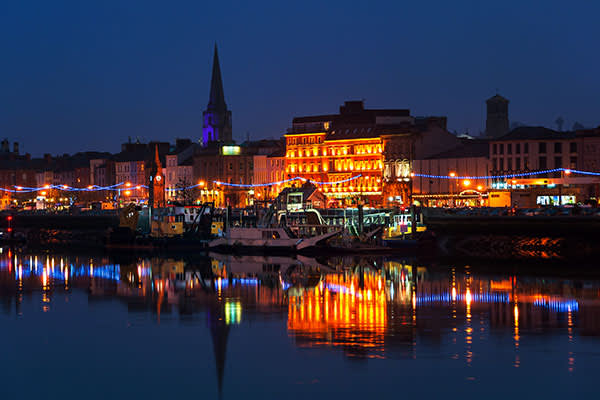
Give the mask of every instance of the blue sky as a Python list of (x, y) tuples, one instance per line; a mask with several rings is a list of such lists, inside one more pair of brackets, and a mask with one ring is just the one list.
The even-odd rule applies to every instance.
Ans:
[(600, 1), (427, 1), (413, 2), (391, 1), (351, 2), (345, 1), (262, 2), (136, 1), (66, 1), (24, 0), (0, 3), (0, 136), (21, 142), (21, 148), (37, 156), (47, 151), (54, 154), (90, 150), (116, 151), (129, 136), (146, 140), (172, 140), (177, 137), (201, 138), (202, 112), (208, 100), (213, 44), (218, 43), (227, 102), (232, 112), (235, 139), (277, 137), (289, 126), (294, 116), (336, 112), (344, 99), (365, 99), (367, 107), (409, 108), (414, 115), (447, 115), (450, 130), (477, 133), (485, 128), (485, 99), (497, 92), (510, 99), (510, 121), (554, 127), (557, 116), (563, 116), (567, 128), (577, 121), (587, 126), (600, 126), (600, 54), (598, 50)]

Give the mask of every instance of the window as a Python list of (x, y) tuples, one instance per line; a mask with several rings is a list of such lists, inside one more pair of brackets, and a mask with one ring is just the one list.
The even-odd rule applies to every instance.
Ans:
[(230, 162), (229, 165), (229, 170), (233, 170), (233, 163)]
[(492, 149), (492, 154), (497, 154), (497, 144), (494, 143)]
[(512, 168), (512, 158), (509, 157), (507, 160), (507, 170), (511, 170)]
[(504, 146), (503, 144), (499, 144), (499, 154), (504, 154)]
[(576, 153), (577, 151), (577, 144), (576, 142), (572, 142), (569, 144), (570, 150), (571, 153)]
[(515, 160), (515, 170), (520, 170), (521, 168), (521, 161), (520, 157), (516, 157)]
[(543, 154), (546, 153), (546, 143), (544, 142), (540, 142), (539, 145), (539, 153)]
[(524, 143), (524, 154), (527, 154), (529, 151), (529, 145), (528, 143)]
[(562, 153), (562, 143), (560, 142), (555, 142), (554, 145), (554, 153)]
[(497, 170), (497, 160), (495, 157), (493, 160), (493, 170)]
[(262, 231), (262, 239), (279, 239), (280, 237), (279, 233), (276, 231)]
[(547, 167), (546, 157), (544, 156), (540, 156), (538, 162), (539, 169), (546, 169)]
[(527, 157), (524, 157), (523, 160), (523, 168), (524, 170), (528, 170), (529, 168), (529, 162)]
[(556, 157), (554, 157), (554, 168), (562, 168), (562, 157), (558, 156)]
[(573, 169), (577, 168), (577, 157), (573, 157), (572, 155), (569, 160), (569, 168)]
[(510, 144), (507, 144), (507, 154), (512, 154), (512, 144), (508, 143)]
[(515, 146), (515, 154), (520, 154), (520, 143), (517, 143)]
[(499, 160), (499, 168), (500, 170), (504, 170), (504, 160), (505, 159), (501, 158)]

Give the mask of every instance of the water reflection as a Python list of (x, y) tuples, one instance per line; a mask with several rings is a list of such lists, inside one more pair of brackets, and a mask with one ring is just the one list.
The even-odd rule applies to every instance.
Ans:
[(152, 316), (152, 324), (181, 323), (208, 327), (212, 341), (218, 389), (222, 392), (226, 365), (227, 353), (232, 331), (239, 325), (252, 324), (258, 330), (262, 321), (284, 321), (289, 339), (297, 348), (340, 352), (350, 359), (415, 359), (432, 356), (460, 361), (469, 369), (484, 352), (483, 347), (497, 345), (499, 339), (509, 335), (512, 355), (511, 367), (520, 368), (528, 357), (526, 341), (538, 335), (561, 336), (569, 347), (564, 359), (569, 373), (575, 372), (578, 356), (573, 347), (579, 337), (600, 335), (600, 279), (579, 280), (548, 276), (533, 276), (482, 272), (477, 268), (466, 266), (427, 267), (416, 262), (388, 259), (333, 258), (323, 259), (272, 257), (241, 257), (214, 255), (192, 259), (144, 258), (122, 261), (105, 256), (88, 257), (15, 253), (5, 249), (0, 258), (0, 293), (3, 313), (22, 318), (27, 311), (22, 306), (25, 298), (39, 299), (39, 310), (52, 314), (56, 297), (70, 296), (76, 291), (86, 293), (90, 299), (115, 299), (131, 313), (143, 313)]

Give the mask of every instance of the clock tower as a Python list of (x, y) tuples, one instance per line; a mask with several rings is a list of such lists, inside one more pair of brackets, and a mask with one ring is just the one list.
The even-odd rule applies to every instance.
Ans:
[(160, 160), (158, 150), (158, 145), (155, 145), (155, 155), (150, 172), (149, 183), (149, 207), (154, 208), (160, 208), (165, 207), (165, 181), (161, 163)]

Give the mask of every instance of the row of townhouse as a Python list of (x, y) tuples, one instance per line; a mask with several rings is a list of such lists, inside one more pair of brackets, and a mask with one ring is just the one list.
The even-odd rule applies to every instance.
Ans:
[(414, 174), (413, 197), (428, 206), (440, 206), (515, 205), (523, 207), (534, 207), (538, 205), (556, 205), (590, 201), (595, 202), (600, 194), (600, 147), (600, 128), (561, 132), (542, 127), (528, 127), (524, 126), (512, 130), (506, 134), (496, 138), (478, 139), (464, 139), (456, 148), (413, 162)]

